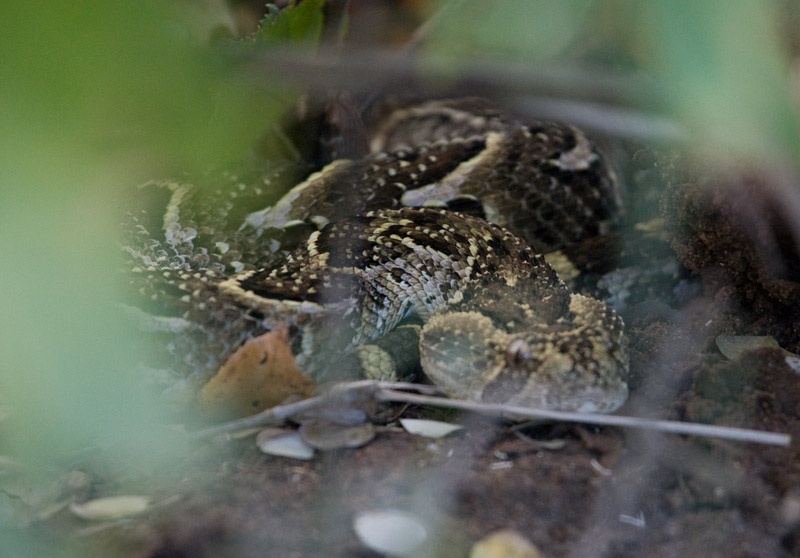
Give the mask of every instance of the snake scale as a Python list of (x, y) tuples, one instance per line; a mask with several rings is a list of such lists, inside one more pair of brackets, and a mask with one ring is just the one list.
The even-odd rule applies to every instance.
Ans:
[[(176, 359), (172, 368), (178, 378), (207, 378), (245, 340), (283, 324), (289, 327), (291, 346), (302, 369), (318, 381), (402, 373), (411, 342), (426, 376), (451, 396), (553, 409), (604, 412), (614, 411), (627, 398), (627, 343), (620, 318), (605, 303), (570, 291), (540, 254), (606, 233), (619, 217), (620, 205), (615, 178), (597, 148), (582, 132), (570, 126), (540, 122), (522, 125), (477, 98), (431, 101), (384, 110), (370, 125), (369, 153), (356, 159), (338, 159), (312, 174), (264, 210), (255, 205), (271, 178), (266, 172), (259, 185), (232, 184), (209, 193), (182, 182), (157, 183), (170, 197), (157, 231), (136, 216), (129, 231), (130, 282), (150, 306), (146, 328), (169, 335), (168, 350)], [(281, 235), (300, 229), (311, 231), (289, 251)]]

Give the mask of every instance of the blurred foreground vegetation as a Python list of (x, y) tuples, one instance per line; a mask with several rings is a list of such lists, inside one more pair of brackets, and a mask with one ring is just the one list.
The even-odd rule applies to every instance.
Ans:
[[(246, 80), (229, 60), (232, 53), (246, 57), (262, 49), (282, 47), (292, 39), (316, 40), (323, 26), (321, 3), (306, 0), (303, 24), (277, 19), (271, 35), (260, 43), (210, 40), (218, 26), (231, 26), (224, 3), (79, 0), (62, 4), (51, 2), (7, 2), (0, 6), (2, 67), (0, 86), (0, 219), (2, 322), (0, 338), (0, 406), (0, 455), (27, 463), (57, 461), (94, 442), (113, 440), (132, 468), (153, 465), (153, 459), (170, 459), (169, 442), (151, 434), (159, 431), (159, 412), (138, 381), (135, 362), (143, 348), (117, 315), (120, 200), (139, 182), (184, 171), (198, 171), (242, 156), (287, 107), (292, 93), (279, 82), (269, 83), (269, 70)], [(421, 21), (445, 8), (417, 50), (423, 76), (435, 82), (484, 65), (513, 69), (525, 84), (526, 68), (566, 69), (573, 75), (610, 73), (644, 79), (653, 94), (626, 100), (634, 108), (668, 117), (688, 132), (688, 137), (699, 146), (744, 157), (791, 162), (799, 156), (797, 51), (796, 3), (715, 0), (506, 1), (435, 2), (414, 8)], [(592, 89), (577, 91), (564, 80), (565, 93), (592, 101)]]

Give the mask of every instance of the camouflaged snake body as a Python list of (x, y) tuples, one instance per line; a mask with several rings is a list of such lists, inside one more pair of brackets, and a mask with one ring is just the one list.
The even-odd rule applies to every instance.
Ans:
[[(618, 216), (619, 201), (613, 176), (593, 144), (576, 128), (549, 123), (519, 124), (477, 100), (435, 101), (394, 109), (375, 124), (370, 154), (357, 160), (337, 160), (297, 185), (273, 206), (248, 212), (239, 223), (230, 223), (230, 208), (248, 197), (223, 192), (216, 202), (219, 210), (202, 209), (188, 184), (167, 184), (170, 195), (160, 240), (138, 226), (138, 242), (127, 249), (133, 260), (133, 281), (141, 293), (170, 307), (174, 315), (154, 317), (149, 327), (178, 333), (169, 347), (192, 377), (206, 377), (245, 339), (287, 323), (300, 367), (318, 379), (345, 378), (357, 374), (388, 374), (403, 358), (392, 339), (403, 323), (420, 323), (419, 360), (425, 374), (452, 396), (554, 409), (610, 412), (626, 400), (627, 349), (621, 319), (603, 302), (571, 292), (537, 251), (553, 250), (605, 232)], [(274, 233), (300, 226), (316, 229), (291, 253), (266, 258)]]

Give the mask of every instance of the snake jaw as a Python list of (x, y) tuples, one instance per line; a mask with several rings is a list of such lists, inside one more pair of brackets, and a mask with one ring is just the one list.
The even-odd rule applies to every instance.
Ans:
[(447, 312), (434, 315), (423, 328), (420, 340), (420, 361), (425, 374), (449, 395), (463, 399), (479, 400), (484, 387), (491, 378), (503, 368), (504, 352), (496, 349), (504, 344), (506, 334), (494, 326), (490, 318), (477, 312)]
[(483, 401), (509, 404), (537, 408), (590, 413), (607, 413), (615, 410), (627, 400), (628, 388), (615, 364), (599, 346), (589, 359), (580, 360), (548, 342), (532, 345), (532, 358), (523, 368), (508, 366), (483, 387), (481, 397)]
[[(422, 367), (428, 377), (450, 395), (458, 398), (566, 411), (609, 413), (615, 410), (627, 399), (628, 389), (624, 378), (627, 371), (627, 354), (624, 337), (619, 329), (604, 327), (600, 322), (600, 310), (607, 308), (599, 302), (575, 295), (570, 307), (574, 314), (554, 324), (530, 324), (522, 331), (508, 332), (483, 313), (471, 311), (441, 313), (432, 317), (423, 329), (420, 345)], [(618, 320), (612, 311), (609, 319)]]

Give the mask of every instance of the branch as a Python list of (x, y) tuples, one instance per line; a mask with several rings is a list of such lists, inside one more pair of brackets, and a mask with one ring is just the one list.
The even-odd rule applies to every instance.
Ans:
[[(407, 403), (455, 409), (496, 416), (512, 416), (516, 419), (524, 418), (634, 428), (685, 435), (693, 435), (780, 446), (789, 446), (792, 438), (787, 434), (675, 421), (646, 419), (634, 417), (545, 410), (502, 404), (494, 404), (450, 399), (429, 395), (440, 391), (434, 386), (394, 382), (379, 382), (371, 380), (363, 380), (354, 382), (338, 384), (325, 393), (299, 402), (274, 407), (255, 415), (198, 431), (190, 435), (190, 439), (198, 440), (249, 428), (262, 427), (279, 424), (302, 413), (326, 407), (348, 407), (356, 401), (373, 401)], [(409, 389), (420, 393), (408, 393)]]
[(378, 389), (375, 394), (380, 401), (401, 402), (457, 409), (498, 416), (511, 415), (516, 419), (523, 418), (582, 423), (633, 428), (686, 435), (693, 435), (772, 445), (787, 446), (791, 443), (791, 436), (787, 434), (766, 432), (757, 430), (674, 421), (649, 419), (617, 415), (606, 415), (572, 412), (545, 410), (501, 404), (493, 404), (450, 399), (405, 393), (390, 389)]

